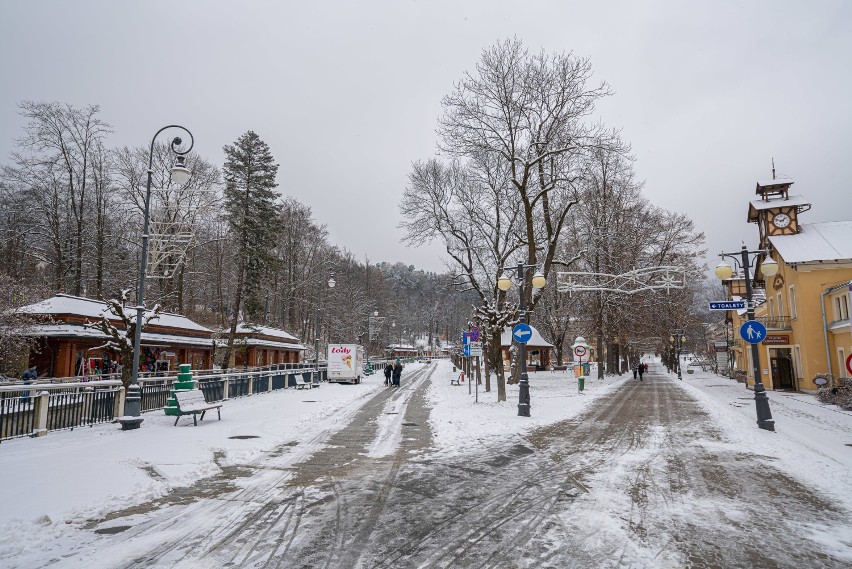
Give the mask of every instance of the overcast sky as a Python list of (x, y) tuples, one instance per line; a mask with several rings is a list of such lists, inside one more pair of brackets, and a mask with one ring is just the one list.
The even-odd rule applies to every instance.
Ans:
[(754, 247), (758, 230), (745, 219), (757, 180), (770, 178), (772, 156), (779, 174), (795, 178), (794, 193), (808, 197), (814, 205), (802, 222), (852, 219), (852, 198), (848, 170), (852, 156), (852, 1), (638, 1), (611, 2), (385, 1), (264, 2), (258, 1), (68, 1), (2, 0), (0, 8), (0, 160), (6, 162), (23, 125), (16, 104), (25, 99), (101, 105), (102, 118), (114, 126), (111, 145), (147, 145), (158, 128), (176, 121), (194, 132), (197, 151), (219, 166), (223, 161), (223, 147), (251, 128), (265, 140), (278, 160), (280, 190), (311, 206), (317, 221), (328, 226), (332, 242), (369, 261), (400, 261), (431, 270), (442, 270), (440, 244), (410, 250), (399, 243), (398, 205), (412, 161), (434, 155), (441, 98), (467, 70), (472, 70), (485, 46), (515, 35), (532, 51), (570, 51), (590, 58), (598, 80), (606, 80), (616, 93), (598, 106), (598, 116), (632, 144), (646, 196), (657, 205), (688, 214), (706, 234), (709, 253), (737, 250), (743, 240)]

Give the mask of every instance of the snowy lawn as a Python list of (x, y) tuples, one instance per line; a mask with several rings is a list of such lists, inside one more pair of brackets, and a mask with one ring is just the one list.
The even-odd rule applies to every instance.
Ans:
[(507, 401), (497, 402), (496, 378), (492, 377), (491, 393), (484, 392), (484, 384), (479, 386), (479, 403), (475, 402), (475, 384), (471, 386), (467, 381), (459, 386), (450, 383), (458, 374), (447, 361), (442, 361), (433, 374), (428, 396), (433, 408), (431, 414), (431, 427), (435, 441), (436, 453), (441, 456), (463, 455), (471, 450), (503, 441), (510, 435), (524, 435), (536, 428), (575, 416), (599, 396), (615, 389), (628, 379), (628, 373), (620, 377), (606, 377), (603, 381), (593, 377), (586, 377), (583, 393), (578, 392), (578, 383), (572, 371), (549, 372), (529, 372), (531, 410), (530, 417), (518, 417), (517, 412), (519, 385), (507, 385)]
[[(190, 416), (181, 417), (177, 427), (173, 426), (175, 418), (166, 416), (160, 411), (145, 413), (142, 427), (134, 431), (121, 431), (117, 424), (104, 424), (67, 431), (54, 431), (43, 437), (7, 440), (0, 444), (0, 468), (4, 481), (0, 489), (0, 538), (4, 537), (3, 525), (13, 520), (35, 521), (87, 519), (118, 508), (148, 501), (164, 494), (174, 487), (189, 485), (200, 478), (217, 474), (220, 470), (213, 458), (216, 453), (220, 465), (245, 463), (283, 443), (298, 441), (300, 455), (310, 454), (319, 443), (308, 444), (319, 431), (330, 432), (346, 426), (339, 414), (342, 410), (351, 413), (358, 409), (383, 382), (384, 378), (377, 373), (358, 385), (323, 384), (319, 389), (287, 389), (223, 402), (221, 422), (214, 411), (209, 411), (196, 428)], [(259, 437), (246, 439), (231, 438), (238, 436)]]
[[(684, 388), (702, 404), (738, 449), (776, 458), (775, 465), (808, 487), (816, 489), (852, 511), (852, 412), (845, 411), (836, 406), (820, 403), (813, 394), (792, 392), (767, 391), (776, 432), (774, 433), (757, 428), (754, 392), (745, 388), (744, 384), (687, 366), (688, 362), (684, 362), (682, 375)], [(688, 374), (686, 369), (693, 369), (694, 373)]]

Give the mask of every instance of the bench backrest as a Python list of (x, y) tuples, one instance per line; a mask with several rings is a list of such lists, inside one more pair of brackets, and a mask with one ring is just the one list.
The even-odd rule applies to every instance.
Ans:
[(179, 391), (174, 394), (179, 407), (183, 409), (208, 405), (201, 390), (190, 390), (188, 391)]

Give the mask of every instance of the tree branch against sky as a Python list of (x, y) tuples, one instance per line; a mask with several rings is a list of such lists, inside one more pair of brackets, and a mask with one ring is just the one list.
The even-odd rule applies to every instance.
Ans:
[[(547, 276), (556, 258), (560, 237), (573, 207), (579, 202), (578, 171), (590, 149), (602, 147), (620, 151), (619, 139), (590, 118), (597, 100), (611, 93), (605, 83), (591, 85), (592, 68), (589, 60), (568, 54), (529, 53), (518, 39), (502, 41), (485, 50), (473, 73), (467, 73), (442, 100), (443, 113), (438, 122), (439, 148), (446, 165), (438, 159), (413, 164), (410, 181), (400, 205), (407, 242), (415, 243), (436, 238), (443, 240), (452, 266), (458, 271), (459, 286), (474, 288), (480, 294), (479, 320), (495, 327), (484, 335), (496, 345), (490, 346), (489, 357), (500, 367), (499, 341), (504, 324), (514, 319), (490, 311), (507, 311), (514, 315), (517, 308), (496, 285), (498, 274), (518, 261), (537, 266)], [(533, 310), (538, 299), (531, 286), (524, 286), (528, 309)], [(498, 370), (498, 400), (503, 396), (503, 378)]]

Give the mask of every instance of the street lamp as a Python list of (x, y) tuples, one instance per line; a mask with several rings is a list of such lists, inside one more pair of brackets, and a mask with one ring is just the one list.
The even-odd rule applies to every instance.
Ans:
[(176, 156), (174, 165), (170, 170), (171, 181), (179, 186), (186, 184), (191, 176), (191, 171), (186, 168), (186, 155), (191, 151), (194, 144), (194, 138), (190, 131), (181, 125), (168, 125), (157, 131), (151, 141), (147, 174), (147, 183), (144, 203), (143, 224), (141, 255), (137, 293), (136, 319), (134, 331), (132, 372), (131, 383), (128, 387), (126, 396), (124, 417), (118, 418), (123, 430), (130, 430), (139, 428), (143, 420), (141, 416), (141, 389), (138, 382), (141, 345), (141, 332), (145, 309), (144, 304), (144, 296), (149, 234), (149, 216), (153, 169), (153, 156), (155, 140), (159, 134), (168, 129), (173, 128), (181, 129), (189, 135), (190, 143), (187, 149), (181, 150), (182, 138), (174, 137), (170, 144), (170, 149)]
[[(766, 250), (749, 251), (744, 244), (739, 253), (719, 253), (723, 260), (715, 269), (716, 276), (722, 280), (730, 279), (734, 272), (734, 267), (724, 261), (725, 257), (733, 260), (735, 265), (743, 269), (746, 292), (747, 318), (750, 322), (755, 316), (751, 282), (748, 271), (760, 254), (767, 254), (761, 266), (762, 273), (769, 278), (778, 272), (778, 264), (768, 254)], [(757, 344), (753, 343), (751, 349), (754, 372), (754, 398), (756, 407), (757, 423), (760, 428), (771, 431), (775, 430), (768, 399), (765, 388), (761, 379), (759, 355), (759, 350)], [(750, 261), (748, 255), (753, 255)]]
[[(529, 381), (527, 370), (526, 343), (522, 342), (520, 346), (520, 360), (521, 368), (520, 372), (519, 391), (518, 416), (530, 417), (530, 404)], [(519, 281), (519, 296), (520, 300), (519, 309), (520, 323), (526, 323), (525, 287), (526, 273), (529, 269), (534, 269), (537, 265), (530, 265), (519, 262), (516, 268), (515, 278)], [(545, 276), (540, 271), (536, 271), (531, 280), (531, 284), (534, 288), (541, 289), (546, 285)], [(499, 278), (497, 285), (499, 289), (505, 292), (511, 288), (512, 284), (511, 277), (504, 272)]]
[[(319, 353), (320, 339), (321, 317), (321, 307), (323, 292), (320, 290), (318, 294), (316, 317), (315, 344), (315, 366), (314, 383), (319, 384)], [(335, 288), (336, 282), (334, 279), (334, 273), (330, 271), (326, 286), (330, 289)]]
[(686, 340), (683, 329), (679, 329), (672, 333), (669, 339), (670, 343), (673, 343), (676, 351), (676, 359), (678, 380), (682, 380), (681, 360), (680, 360), (682, 345)]

